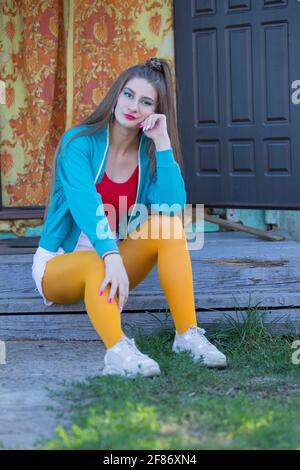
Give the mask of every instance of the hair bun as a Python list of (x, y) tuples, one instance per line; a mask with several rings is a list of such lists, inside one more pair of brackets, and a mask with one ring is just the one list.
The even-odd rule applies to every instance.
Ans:
[(163, 68), (159, 58), (155, 57), (151, 57), (150, 59), (145, 62), (145, 65), (151, 67), (151, 68), (156, 70), (160, 72), (164, 71), (163, 70)]

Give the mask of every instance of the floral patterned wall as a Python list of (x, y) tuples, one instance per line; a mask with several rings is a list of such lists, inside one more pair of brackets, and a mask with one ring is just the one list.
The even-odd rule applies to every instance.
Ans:
[(123, 69), (154, 56), (164, 57), (174, 65), (173, 10), (173, 0), (1, 0), (0, 5), (0, 79), (5, 82), (6, 104), (0, 104), (0, 128), (1, 182), (2, 204), (7, 207), (44, 205), (46, 201), (49, 188), (51, 166), (56, 146), (62, 133), (91, 113), (105, 95), (112, 82)]

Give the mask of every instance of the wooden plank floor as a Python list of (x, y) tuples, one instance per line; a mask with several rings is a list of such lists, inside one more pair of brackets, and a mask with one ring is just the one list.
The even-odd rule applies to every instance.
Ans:
[[(206, 328), (225, 315), (240, 319), (240, 310), (258, 306), (267, 312), (267, 321), (272, 324), (276, 321), (274, 329), (280, 331), (285, 330), (288, 319), (294, 331), (300, 331), (300, 243), (293, 241), (287, 232), (277, 231), (276, 234), (285, 236), (287, 240), (279, 242), (266, 241), (245, 233), (231, 232), (206, 233), (203, 249), (190, 252), (192, 262), (196, 308), (199, 324)], [(35, 287), (31, 274), (32, 256), (36, 249), (37, 239), (32, 239), (23, 241), (17, 240), (8, 242), (0, 241), (0, 339), (76, 339), (80, 340), (99, 339), (86, 314), (83, 302), (77, 304), (45, 306)], [(128, 301), (122, 314), (124, 331), (129, 331), (126, 325), (138, 327), (150, 332), (161, 327), (162, 322), (172, 326), (172, 319), (168, 313), (168, 305), (159, 283), (156, 266), (145, 280), (130, 293)]]
[[(278, 232), (286, 237), (286, 241), (276, 242), (265, 241), (254, 236), (236, 232), (205, 233), (204, 247), (200, 250), (190, 252), (192, 263), (196, 309), (232, 309), (258, 305), (269, 308), (295, 308), (300, 307), (300, 243), (292, 240), (288, 233)], [(77, 304), (45, 306), (39, 294), (36, 290), (31, 274), (32, 255), (37, 247), (6, 247), (6, 252), (2, 242), (2, 254), (0, 254), (0, 314), (31, 313), (79, 312), (85, 310), (83, 302)], [(126, 307), (126, 311), (166, 309), (168, 305), (158, 279), (157, 267), (155, 267), (145, 280), (130, 293)]]

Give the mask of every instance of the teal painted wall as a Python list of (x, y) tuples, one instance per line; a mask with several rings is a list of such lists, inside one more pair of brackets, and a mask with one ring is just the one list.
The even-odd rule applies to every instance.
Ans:
[(300, 211), (278, 211), (279, 213), (279, 225), (278, 223), (279, 228), (287, 230), (290, 234), (294, 240), (300, 242)]
[[(214, 215), (226, 216), (227, 220), (231, 220), (234, 222), (240, 222), (248, 226), (261, 230), (268, 230), (268, 224), (273, 224), (275, 229), (286, 230), (292, 237), (296, 241), (300, 242), (300, 211), (276, 210), (264, 210), (242, 209), (214, 209)], [(25, 236), (41, 236), (42, 226), (25, 229)], [(212, 232), (219, 231), (219, 225), (206, 222), (204, 224), (204, 232)], [(9, 232), (0, 232), (0, 239), (14, 238), (18, 238), (18, 236)], [(202, 231), (202, 223), (194, 223), (191, 230), (196, 231)]]
[(275, 225), (274, 229), (284, 230), (288, 232), (294, 240), (300, 242), (300, 211), (278, 210), (264, 210), (242, 209), (214, 209), (214, 213), (224, 216), (226, 215), (227, 220), (231, 220), (234, 222), (240, 222), (248, 226), (261, 230), (267, 230), (270, 225)]
[[(34, 227), (32, 228), (30, 227), (25, 230), (25, 236), (31, 237), (40, 236), (41, 234), (42, 226), (38, 227)], [(19, 238), (17, 235), (11, 232), (0, 232), (0, 240), (2, 239), (15, 238)]]
[[(25, 231), (25, 236), (29, 237), (33, 237), (41, 236), (42, 229), (42, 225), (38, 227), (28, 228)], [(204, 224), (204, 232), (214, 232), (219, 231), (219, 226), (205, 221)], [(186, 230), (189, 232), (201, 232), (202, 230), (202, 224), (200, 223), (193, 223), (191, 227)], [(19, 238), (16, 234), (9, 232), (0, 232), (0, 240), (3, 239)]]

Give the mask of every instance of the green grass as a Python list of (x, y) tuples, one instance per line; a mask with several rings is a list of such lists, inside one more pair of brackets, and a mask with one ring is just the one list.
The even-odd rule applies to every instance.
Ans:
[(59, 417), (69, 419), (72, 424), (66, 427), (59, 426), (51, 440), (38, 439), (36, 443), (37, 448), (48, 449), (220, 449), (300, 449), (300, 384), (299, 365), (292, 364), (292, 344), (297, 335), (276, 335), (269, 332), (263, 321), (264, 315), (256, 309), (249, 309), (243, 317), (243, 325), (226, 317), (226, 324), (217, 324), (207, 337), (228, 356), (229, 366), (226, 370), (207, 369), (200, 363), (193, 363), (188, 353), (174, 354), (171, 350), (174, 330), (163, 328), (159, 334), (144, 336), (140, 331), (134, 334), (138, 347), (160, 363), (162, 375), (152, 379), (140, 377), (134, 380), (120, 377), (92, 377), (81, 383), (75, 383), (65, 389), (63, 394), (52, 394), (53, 399), (58, 400), (64, 408), (64, 414)]

